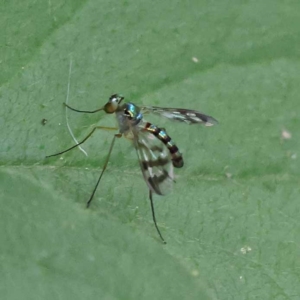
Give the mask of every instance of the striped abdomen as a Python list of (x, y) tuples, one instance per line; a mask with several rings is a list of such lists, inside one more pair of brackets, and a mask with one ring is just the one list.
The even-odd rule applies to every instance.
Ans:
[(182, 154), (180, 153), (178, 148), (167, 133), (162, 129), (148, 122), (147, 122), (145, 126), (145, 130), (149, 131), (151, 133), (164, 143), (168, 149), (171, 155), (172, 162), (173, 166), (177, 168), (181, 168), (182, 167), (184, 163), (183, 161)]

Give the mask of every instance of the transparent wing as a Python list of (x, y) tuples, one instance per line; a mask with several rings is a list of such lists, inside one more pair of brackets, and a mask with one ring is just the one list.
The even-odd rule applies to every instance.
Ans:
[(150, 190), (159, 195), (163, 195), (171, 191), (174, 182), (174, 178), (173, 167), (169, 150), (160, 140), (151, 133), (147, 132), (140, 127), (133, 131), (134, 136), (133, 140), (136, 150), (138, 157), (139, 162), (143, 176)]
[(159, 115), (167, 118), (171, 120), (182, 122), (189, 124), (202, 124), (206, 126), (212, 126), (218, 123), (218, 121), (212, 117), (204, 114), (198, 111), (186, 109), (176, 108), (167, 108), (152, 106), (141, 106), (142, 113), (144, 114), (151, 113)]

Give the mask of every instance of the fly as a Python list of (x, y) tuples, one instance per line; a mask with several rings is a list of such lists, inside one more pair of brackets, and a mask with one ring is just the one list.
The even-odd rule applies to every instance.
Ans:
[(130, 102), (124, 103), (124, 97), (118, 94), (113, 94), (102, 108), (91, 111), (84, 111), (75, 109), (66, 104), (64, 105), (71, 110), (82, 113), (94, 113), (102, 111), (108, 114), (115, 114), (118, 124), (117, 128), (111, 127), (95, 126), (92, 130), (82, 141), (71, 147), (63, 151), (47, 156), (47, 158), (63, 154), (77, 147), (85, 142), (97, 129), (110, 130), (119, 130), (115, 133), (111, 143), (105, 163), (92, 193), (87, 203), (87, 207), (89, 207), (106, 168), (116, 139), (123, 136), (128, 139), (131, 140), (136, 150), (141, 170), (145, 181), (149, 190), (149, 197), (151, 208), (153, 221), (161, 240), (166, 243), (157, 225), (153, 201), (153, 193), (160, 195), (165, 195), (171, 190), (174, 182), (174, 175), (173, 168), (182, 168), (184, 163), (183, 157), (178, 148), (171, 138), (165, 130), (143, 120), (143, 115), (151, 113), (176, 121), (188, 124), (202, 124), (206, 126), (211, 126), (217, 124), (217, 120), (212, 117), (194, 110), (175, 108), (164, 108), (153, 106), (138, 106)]

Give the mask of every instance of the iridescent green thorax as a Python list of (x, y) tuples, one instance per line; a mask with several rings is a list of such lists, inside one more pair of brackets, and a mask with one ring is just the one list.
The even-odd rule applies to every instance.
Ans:
[(124, 112), (124, 115), (128, 117), (128, 119), (133, 121), (134, 124), (140, 123), (138, 122), (141, 121), (143, 117), (139, 107), (132, 103), (128, 102), (128, 103), (123, 104), (120, 109), (120, 110)]

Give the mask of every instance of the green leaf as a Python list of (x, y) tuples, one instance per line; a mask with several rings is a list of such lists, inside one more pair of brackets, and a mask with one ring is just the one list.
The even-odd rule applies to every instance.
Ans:
[[(210, 1), (171, 2), (167, 1), (63, 1), (53, 0), (39, 3), (27, 0), (19, 3), (5, 1), (0, 21), (3, 29), (1, 54), (0, 179), (1, 213), (0, 220), (0, 288), (3, 299), (277, 299), (298, 299), (300, 294), (299, 217), (300, 167), (299, 99), (300, 89), (299, 36), (300, 2), (266, 0), (262, 2)], [(66, 99), (70, 83), (69, 105), (85, 111), (100, 108), (112, 93), (122, 93), (128, 101), (150, 105), (197, 109), (218, 119), (221, 124), (211, 128), (172, 123), (155, 117), (146, 119), (165, 128), (184, 154), (185, 167), (176, 171), (176, 182), (173, 193), (164, 197), (154, 196), (157, 220), (168, 245), (162, 245), (152, 222), (147, 187), (143, 180), (134, 150), (126, 139), (117, 140), (110, 161), (90, 209), (85, 206), (103, 166), (112, 137), (110, 132), (96, 132), (83, 146), (89, 157), (76, 149), (58, 157), (45, 159), (46, 156), (63, 150), (75, 144), (67, 129), (66, 112), (62, 104)], [(101, 113), (86, 115), (68, 111), (69, 122), (78, 141), (85, 137), (94, 123), (114, 127), (115, 117)]]

